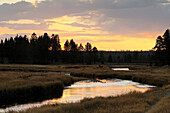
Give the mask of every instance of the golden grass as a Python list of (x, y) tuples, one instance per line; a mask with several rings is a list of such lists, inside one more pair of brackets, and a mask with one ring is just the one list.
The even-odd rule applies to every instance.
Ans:
[(170, 113), (170, 95), (168, 96), (166, 96), (152, 108), (146, 113)]
[(65, 66), (47, 65), (21, 65), (17, 64), (13, 65), (5, 64), (0, 64), (0, 89), (18, 88), (33, 86), (38, 85), (54, 83), (58, 82), (62, 83), (66, 85), (71, 81), (71, 84), (74, 80), (75, 81), (81, 80), (85, 78), (82, 78), (72, 77), (68, 75), (63, 74), (65, 73), (60, 73), (61, 71), (65, 71), (69, 72), (73, 70), (71, 69), (65, 69)]
[(0, 70), (0, 89), (18, 88), (33, 86), (38, 85), (42, 85), (47, 84), (60, 82), (61, 83), (63, 82), (64, 83), (68, 82), (73, 81), (73, 78), (67, 75), (57, 73), (53, 72), (44, 73), (40, 72), (42, 73), (34, 72), (16, 72), (12, 71), (8, 72), (1, 72)]
[[(13, 87), (18, 87), (14, 85), (16, 85), (21, 86), (22, 82), (27, 83), (23, 85), (31, 85), (37, 83), (41, 82), (41, 78), (44, 84), (43, 78), (46, 79), (45, 82), (53, 82), (54, 78), (56, 82), (60, 77), (60, 75), (58, 75), (57, 71), (67, 71), (72, 73), (72, 76), (78, 77), (97, 78), (112, 78), (129, 79), (137, 82), (149, 84), (158, 86), (162, 86), (170, 84), (170, 68), (169, 66), (159, 67), (153, 67), (141, 65), (101, 65), (103, 66), (95, 65), (16, 65), (18, 64), (12, 65), (2, 65), (1, 63), (0, 68), (0, 89), (4, 87), (7, 88), (12, 86)], [(131, 71), (113, 71), (112, 72), (111, 67), (129, 67)], [(66, 76), (64, 74), (62, 78), (69, 78)], [(47, 80), (51, 78), (51, 81)], [(27, 78), (26, 78), (28, 75), (28, 81)], [(37, 77), (38, 82), (36, 80)], [(7, 81), (7, 82), (4, 81), (8, 80)], [(9, 82), (13, 81), (12, 82), (12, 83)], [(29, 83), (26, 82), (29, 81)], [(33, 76), (35, 75), (36, 77)]]
[[(167, 112), (169, 109), (169, 95), (162, 97), (165, 94), (170, 91), (170, 87), (169, 87), (166, 89), (159, 88), (145, 93), (132, 92), (128, 94), (116, 97), (110, 97), (104, 98), (100, 97), (93, 99), (85, 99), (79, 103), (68, 104), (62, 105), (50, 106), (46, 106), (39, 108), (30, 109), (21, 113), (141, 113), (151, 110), (149, 109), (153, 109), (154, 110), (147, 113), (169, 113)], [(152, 108), (154, 105), (156, 109)]]
[(4, 65), (0, 65), (0, 107), (4, 107), (9, 106), (15, 104), (15, 103), (20, 104), (28, 102), (41, 101), (45, 99), (58, 98), (63, 95), (62, 94), (65, 85), (66, 86), (71, 85), (71, 84), (76, 81), (81, 80), (83, 79), (81, 78), (72, 77), (63, 73), (59, 73), (54, 70), (56, 68), (50, 68), (52, 67), (47, 68), (46, 66), (42, 66), (34, 65), (33, 66), (29, 65)]
[[(64, 75), (61, 79), (61, 76), (56, 74), (56, 71), (67, 71), (72, 73), (72, 76), (80, 77), (95, 78), (113, 78), (128, 79), (142, 83), (145, 83), (158, 86), (162, 86), (164, 87), (155, 88), (151, 91), (149, 91), (143, 94), (135, 92), (123, 96), (103, 98), (87, 99), (84, 100), (79, 103), (51, 106), (46, 106), (39, 108), (35, 108), (21, 113), (81, 113), (138, 113), (146, 112), (151, 113), (169, 113), (169, 107), (170, 77), (170, 66), (158, 67), (153, 67), (141, 65), (125, 65), (121, 66), (105, 65), (100, 66), (96, 65), (58, 65), (60, 66), (52, 65), (0, 65), (0, 73), (4, 76), (10, 75), (7, 78), (0, 76), (0, 81), (6, 81), (10, 78), (12, 80), (8, 84), (0, 83), (0, 88), (7, 87), (20, 87), (23, 81), (26, 83), (24, 87), (31, 85), (36, 84), (46, 83), (53, 82), (53, 78), (57, 81), (65, 81), (64, 78), (70, 77)], [(110, 67), (129, 67), (132, 71), (112, 71)], [(30, 74), (35, 75), (27, 78)], [(28, 83), (25, 79), (31, 80)], [(40, 72), (45, 71), (47, 72)]]
[[(102, 78), (100, 79), (107, 78), (112, 78), (127, 79), (142, 83), (153, 85), (160, 86), (166, 85), (170, 84), (170, 68), (153, 67), (147, 66), (138, 66), (134, 65), (130, 66), (130, 65), (128, 66), (121, 66), (124, 67), (129, 67), (131, 71), (112, 71), (110, 67), (113, 67), (113, 66), (106, 66), (100, 67), (94, 66), (90, 68), (86, 68), (82, 69), (81, 68), (76, 71), (72, 72), (72, 76), (82, 77), (95, 78)], [(115, 66), (114, 67), (118, 67), (119, 66)], [(119, 67), (121, 67), (120, 65)]]

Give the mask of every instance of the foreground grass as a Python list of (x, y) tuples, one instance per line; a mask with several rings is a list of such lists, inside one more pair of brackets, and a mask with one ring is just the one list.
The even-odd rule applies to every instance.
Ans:
[(85, 99), (79, 103), (70, 104), (51, 106), (47, 106), (40, 108), (36, 108), (28, 110), (21, 113), (141, 113), (145, 112), (150, 113), (169, 113), (170, 111), (169, 107), (170, 105), (169, 101), (170, 99), (170, 95), (167, 93), (170, 92), (170, 86), (167, 87), (154, 89), (155, 90), (151, 91), (141, 94), (143, 93), (134, 92), (124, 95), (116, 97), (110, 97), (104, 98), (100, 97), (93, 99)]

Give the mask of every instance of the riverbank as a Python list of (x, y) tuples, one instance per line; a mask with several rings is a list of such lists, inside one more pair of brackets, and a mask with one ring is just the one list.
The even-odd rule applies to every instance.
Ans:
[[(170, 84), (170, 67), (157, 67), (143, 66), (139, 65), (141, 66), (135, 65), (137, 66), (129, 65), (125, 66), (126, 65), (122, 66), (108, 66), (98, 67), (91, 69), (77, 70), (79, 71), (73, 72), (71, 74), (72, 76), (79, 77), (94, 78), (92, 79), (98, 78), (98, 79), (115, 78), (127, 80), (131, 80), (135, 82), (137, 82), (145, 84), (154, 85), (160, 87)], [(114, 67), (127, 67), (131, 70), (127, 71), (113, 71), (112, 68)]]
[[(63, 72), (57, 72), (49, 70), (44, 71), (41, 66), (32, 66), (28, 67), (24, 65), (0, 65), (0, 108), (1, 108), (9, 106), (16, 104), (20, 104), (32, 102), (42, 101), (48, 99), (61, 97), (63, 92), (64, 86), (68, 86), (75, 82), (84, 79), (82, 78), (78, 78), (67, 75)], [(32, 70), (29, 68), (32, 67)]]
[[(170, 84), (170, 66), (157, 67), (153, 67), (144, 65), (0, 65), (0, 72), (17, 72), (34, 73), (35, 72), (39, 73), (56, 72), (70, 72), (72, 76), (78, 77), (95, 78), (105, 79), (108, 78), (116, 78), (120, 79), (133, 80), (133, 81), (147, 84), (159, 86), (159, 87)], [(129, 71), (113, 71), (112, 68), (114, 67), (126, 67), (130, 69)], [(1, 84), (0, 86), (1, 88)]]
[(169, 113), (170, 111), (169, 107), (170, 105), (169, 100), (170, 102), (170, 86), (166, 86), (162, 88), (156, 88), (152, 90), (145, 93), (143, 93), (133, 92), (128, 94), (115, 97), (106, 97), (108, 98), (100, 97), (92, 99), (85, 99), (78, 103), (76, 103), (60, 105), (46, 106), (39, 108), (30, 109), (24, 112), (20, 112), (23, 113)]
[[(116, 65), (118, 66), (112, 65), (61, 65), (57, 66), (53, 65), (0, 65), (0, 72), (4, 73), (6, 72), (8, 73), (12, 71), (13, 72), (24, 73), (56, 73), (60, 71), (71, 72), (71, 75), (77, 77), (98, 78), (102, 79), (107, 78), (115, 78), (126, 79), (148, 84), (153, 85), (159, 86), (161, 88), (157, 88), (152, 91), (143, 94), (139, 93), (132, 93), (122, 96), (116, 97), (102, 98), (90, 99), (86, 99), (79, 103), (73, 104), (61, 105), (51, 106), (47, 106), (40, 108), (29, 110), (25, 112), (28, 113), (41, 113), (46, 112), (50, 113), (54, 112), (61, 113), (59, 112), (64, 113), (68, 111), (71, 113), (79, 112), (80, 111), (85, 113), (88, 112), (109, 112), (113, 111), (123, 113), (126, 108), (130, 110), (128, 111), (133, 113), (135, 112), (142, 111), (142, 112), (147, 110), (154, 105), (159, 101), (167, 103), (167, 105), (161, 107), (166, 110), (166, 106), (170, 104), (166, 102), (168, 100), (166, 99), (162, 99), (164, 94), (168, 94), (170, 87), (169, 88), (170, 80), (170, 70), (169, 66), (159, 67), (153, 67), (141, 65)], [(114, 67), (127, 67), (131, 70), (129, 71), (113, 71), (112, 68)], [(68, 77), (59, 76), (59, 78), (52, 78), (56, 80), (61, 80)], [(43, 79), (36, 79), (39, 81), (43, 83), (44, 85), (44, 83)], [(45, 81), (49, 81), (48, 80), (50, 76), (46, 76)], [(14, 87), (15, 85), (14, 84), (9, 87)], [(169, 97), (165, 96), (167, 98), (169, 99)], [(2, 87), (6, 87), (5, 85)], [(32, 83), (29, 84), (33, 85)], [(0, 86), (2, 85), (1, 83)]]

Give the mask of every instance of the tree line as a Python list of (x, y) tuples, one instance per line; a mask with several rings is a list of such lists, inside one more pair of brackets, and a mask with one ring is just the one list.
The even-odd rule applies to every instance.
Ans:
[(92, 64), (117, 63), (115, 64), (124, 63), (150, 63), (150, 65), (154, 64), (155, 65), (159, 65), (170, 64), (170, 32), (168, 28), (164, 34), (163, 36), (158, 36), (155, 47), (154, 46), (154, 51), (143, 52), (141, 51), (120, 51), (114, 52), (102, 51), (98, 51), (97, 47), (92, 47), (91, 43), (87, 42), (85, 46), (81, 44), (78, 45), (72, 38), (70, 41), (68, 39), (64, 44), (64, 48), (61, 48), (60, 40), (59, 35), (53, 34), (50, 36), (46, 33), (43, 34), (45, 35), (37, 36), (34, 32), (31, 36), (31, 38), (29, 38), (25, 35), (26, 36), (20, 36), (18, 35), (13, 38), (14, 37), (8, 38), (10, 39), (1, 40), (0, 45), (0, 63), (13, 63), (46, 64), (54, 64), (58, 63), (63, 64), (71, 64), (75, 63), (78, 64)]
[(88, 64), (95, 63), (97, 59), (97, 54), (98, 50), (96, 47), (92, 47), (92, 46), (88, 41), (84, 48), (82, 44), (78, 45), (72, 38), (70, 41), (68, 40), (67, 39), (64, 45), (64, 50), (61, 48), (59, 35), (52, 34), (52, 36), (50, 36), (46, 33), (44, 33), (44, 35), (38, 37), (35, 33), (32, 33), (30, 41), (29, 39), (26, 35), (24, 36), (18, 36), (18, 35), (14, 38), (12, 37), (9, 39), (6, 38), (5, 41), (1, 40), (0, 47), (0, 58), (1, 63), (6, 63), (4, 62), (11, 63), (25, 63), (42, 64), (46, 64), (59, 62), (64, 63), (86, 63)]

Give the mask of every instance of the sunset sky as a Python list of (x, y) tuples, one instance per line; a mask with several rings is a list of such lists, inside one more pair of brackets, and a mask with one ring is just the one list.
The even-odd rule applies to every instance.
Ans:
[(54, 34), (59, 34), (60, 36), (61, 46), (68, 39), (74, 39), (78, 43), (82, 43), (85, 45), (86, 42), (90, 42), (93, 46), (97, 46), (98, 50), (147, 50), (152, 49), (155, 44), (157, 36), (163, 34), (165, 30), (170, 28), (170, 0), (21, 0), (0, 0), (0, 39), (9, 38), (12, 36), (16, 36), (16, 34), (23, 35), (25, 34), (29, 36), (34, 32), (38, 35), (42, 35), (46, 31), (49, 35)]

